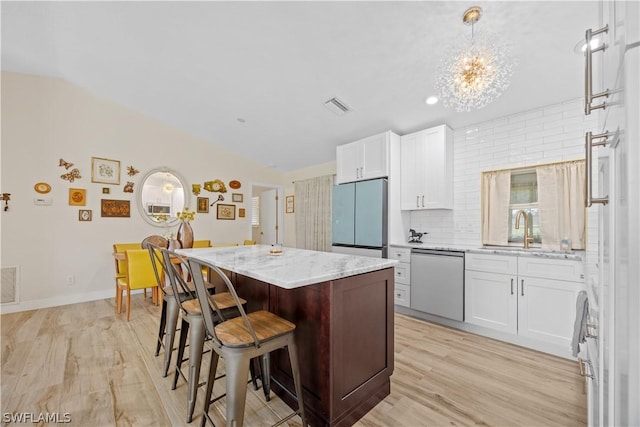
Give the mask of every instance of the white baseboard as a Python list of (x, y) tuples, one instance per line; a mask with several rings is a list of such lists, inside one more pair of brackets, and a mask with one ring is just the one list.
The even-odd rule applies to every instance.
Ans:
[(2, 304), (0, 311), (1, 314), (6, 314), (45, 308), (72, 304), (98, 300), (111, 298), (115, 298), (114, 291), (115, 290), (111, 289), (79, 294), (67, 295), (57, 297), (34, 300), (20, 302), (18, 303)]

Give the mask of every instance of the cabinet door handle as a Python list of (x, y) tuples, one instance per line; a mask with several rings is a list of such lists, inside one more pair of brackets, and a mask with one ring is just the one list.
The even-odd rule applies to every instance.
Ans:
[(511, 295), (514, 295), (514, 290), (513, 286), (514, 284), (514, 280), (515, 279), (511, 278)]
[[(611, 142), (607, 139), (615, 134), (606, 131), (605, 133), (593, 135), (591, 131), (585, 134), (585, 154), (586, 170), (585, 177), (586, 181), (585, 190), (585, 207), (591, 207), (593, 203), (599, 203), (604, 205), (608, 204), (608, 196), (597, 198), (593, 198), (592, 179), (592, 151), (594, 146), (605, 146)], [(595, 140), (601, 140), (597, 142), (592, 142)]]
[(419, 196), (416, 196), (416, 206), (419, 207), (420, 207), (419, 202)]
[(356, 178), (358, 179), (360, 178), (359, 173), (359, 168), (356, 168)]
[(522, 296), (526, 295), (524, 293), (524, 279), (522, 279), (521, 282), (521, 296)]
[(609, 93), (608, 89), (602, 92), (593, 95), (592, 82), (592, 53), (600, 51), (604, 51), (605, 47), (604, 43), (598, 47), (594, 49), (591, 48), (592, 37), (602, 33), (608, 33), (608, 24), (604, 27), (594, 31), (589, 28), (586, 32), (585, 38), (586, 43), (585, 58), (585, 115), (589, 115), (593, 110), (606, 108), (606, 103), (604, 102), (596, 106), (591, 105), (594, 99), (601, 97), (608, 97)]
[(595, 331), (597, 329), (596, 325), (588, 323), (587, 322), (584, 326), (585, 330), (585, 337), (597, 339), (598, 337)]
[(422, 197), (422, 207), (425, 207), (424, 202), (424, 194)]
[(580, 373), (581, 376), (590, 378), (594, 379), (594, 375), (591, 373), (587, 373), (585, 368), (585, 364), (589, 364), (590, 371), (592, 371), (592, 366), (590, 361), (589, 360), (585, 360), (581, 358), (578, 358), (578, 361)]

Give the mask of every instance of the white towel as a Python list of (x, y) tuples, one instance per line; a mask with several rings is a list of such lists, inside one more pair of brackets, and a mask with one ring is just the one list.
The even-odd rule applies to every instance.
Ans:
[(576, 313), (573, 336), (571, 345), (572, 347), (572, 353), (574, 357), (577, 357), (579, 350), (579, 344), (585, 342), (586, 328), (588, 312), (588, 299), (586, 291), (580, 291), (578, 294), (576, 304)]

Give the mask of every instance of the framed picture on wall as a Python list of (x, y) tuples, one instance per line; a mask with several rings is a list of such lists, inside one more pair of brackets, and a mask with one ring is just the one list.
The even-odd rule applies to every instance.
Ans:
[(198, 197), (197, 200), (197, 212), (200, 213), (208, 213), (209, 211), (209, 198), (203, 197)]
[(130, 200), (117, 200), (101, 199), (101, 217), (130, 217)]
[(217, 219), (226, 220), (235, 220), (235, 205), (223, 204), (218, 204), (217, 207)]
[(239, 208), (238, 211), (238, 215), (240, 218), (244, 218), (245, 216), (245, 208)]
[(76, 206), (86, 206), (86, 189), (73, 188), (69, 188), (69, 197), (68, 201), (69, 205)]
[(287, 195), (285, 199), (286, 211), (284, 212), (289, 213), (294, 213), (294, 196), (292, 195), (288, 196)]
[(91, 162), (91, 181), (95, 183), (102, 183), (120, 185), (120, 161), (102, 158), (92, 157)]
[(79, 210), (79, 221), (92, 221), (92, 210), (86, 210), (83, 209)]
[(241, 193), (232, 193), (232, 202), (241, 203), (243, 202), (243, 194)]

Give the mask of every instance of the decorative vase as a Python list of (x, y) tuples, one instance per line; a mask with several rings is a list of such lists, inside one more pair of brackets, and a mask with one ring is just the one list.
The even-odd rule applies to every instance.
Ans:
[(194, 237), (193, 230), (189, 222), (181, 222), (177, 231), (177, 239), (181, 244), (183, 248), (192, 248), (193, 246)]

